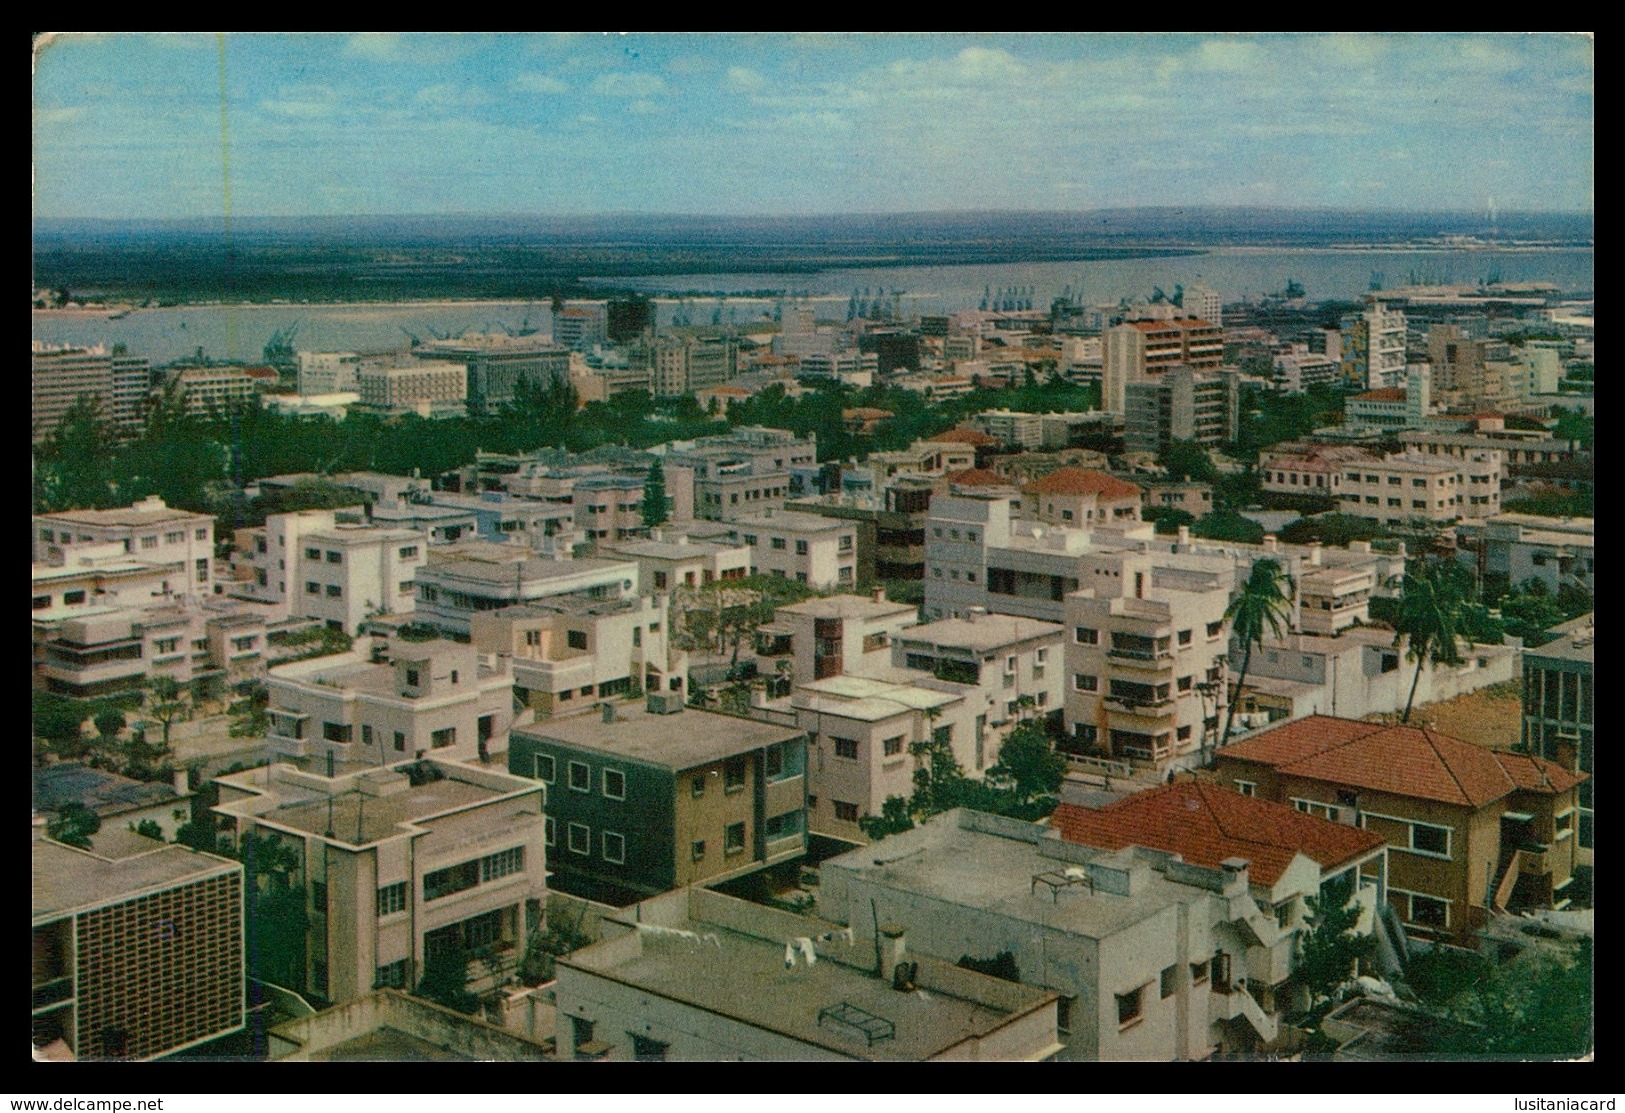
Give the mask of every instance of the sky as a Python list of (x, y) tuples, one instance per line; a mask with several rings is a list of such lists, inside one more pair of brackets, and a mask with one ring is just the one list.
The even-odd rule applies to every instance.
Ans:
[(216, 216), (243, 215), (680, 213), (785, 215), (987, 210), (1071, 211), (1134, 205), (1252, 205), (1416, 210), (1591, 211), (1594, 206), (1594, 49), (1590, 38), (1572, 33), (1266, 35), (839, 33), (232, 34), (65, 33), (36, 48), (33, 91), (35, 217), (155, 218)]

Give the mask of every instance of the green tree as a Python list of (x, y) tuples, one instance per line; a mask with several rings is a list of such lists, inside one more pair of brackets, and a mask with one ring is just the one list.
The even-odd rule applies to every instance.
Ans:
[(1207, 449), (1197, 441), (1183, 440), (1174, 440), (1157, 455), (1157, 463), (1171, 475), (1188, 478), (1196, 481), (1213, 482), (1218, 476)]
[(1372, 540), (1392, 536), (1391, 531), (1373, 519), (1332, 513), (1299, 519), (1288, 524), (1279, 531), (1281, 541), (1293, 544), (1306, 544), (1318, 541), (1326, 545), (1345, 546), (1355, 540)]
[(116, 708), (104, 708), (96, 713), (92, 720), (103, 745), (110, 745), (115, 741), (126, 725), (124, 712)]
[[(305, 887), (297, 882), (302, 869), (302, 853), (297, 844), (285, 844), (277, 833), (262, 836), (251, 831), (243, 835), (234, 855), (243, 863), (245, 875), (245, 952), (249, 976), (298, 990), (304, 983), (306, 940), (309, 925)], [(196, 845), (188, 838), (186, 845)]]
[(1234, 697), (1230, 702), (1220, 746), (1227, 745), (1232, 729), (1237, 705), (1240, 701), (1254, 646), (1261, 646), (1266, 631), (1278, 638), (1288, 630), (1292, 595), (1295, 589), (1293, 580), (1275, 559), (1263, 558), (1254, 562), (1247, 583), (1226, 609), (1225, 616), (1232, 624), (1233, 636), (1243, 644), (1244, 655)]
[(1456, 666), (1462, 663), (1459, 645), (1463, 623), (1464, 608), (1472, 595), (1471, 575), (1463, 565), (1453, 560), (1419, 560), (1411, 563), (1403, 578), (1394, 645), (1405, 643), (1407, 659), (1415, 661), (1416, 667), (1401, 722), (1408, 723), (1422, 669), (1429, 660), (1436, 666)]
[(137, 823), (129, 823), (129, 829), (139, 835), (162, 841), (164, 837), (162, 828), (156, 821), (149, 819), (144, 819)]
[(115, 450), (118, 442), (115, 429), (103, 414), (95, 396), (85, 395), (78, 398), (41, 444), (37, 454), (34, 476), (34, 501), (36, 511), (45, 512), (70, 509), (105, 508), (114, 505)]
[(51, 694), (41, 693), (34, 698), (32, 712), (32, 727), (34, 735), (51, 744), (54, 749), (64, 757), (81, 756), (86, 746), (82, 731), (86, 715), (84, 707), (76, 702)]
[(151, 679), (152, 701), (148, 710), (163, 726), (163, 752), (169, 749), (172, 724), (186, 715), (188, 706), (182, 697), (182, 689), (179, 683), (171, 677), (159, 676)]
[(56, 842), (89, 850), (92, 845), (90, 837), (100, 831), (101, 821), (96, 814), (78, 801), (64, 804), (47, 823), (47, 835)]
[(425, 958), (423, 975), (415, 992), (418, 996), (466, 1014), (473, 1014), (478, 1009), (478, 997), (467, 990), (469, 954), (461, 942), (437, 949)]
[(1584, 938), (1571, 956), (1532, 953), (1504, 966), (1490, 968), (1449, 1007), (1448, 1019), (1456, 1023), (1429, 1026), (1420, 1031), (1421, 1051), (1434, 1055), (1476, 1059), (1579, 1058), (1594, 1049), (1594, 948), (1591, 938)]
[(1377, 943), (1373, 937), (1355, 932), (1362, 909), (1353, 901), (1354, 879), (1352, 873), (1324, 884), (1318, 895), (1307, 898), (1311, 925), (1300, 937), (1295, 975), (1310, 994), (1311, 1007), (1332, 996), (1336, 989), (1355, 975), (1359, 961), (1373, 953)]
[(910, 812), (909, 801), (902, 796), (892, 795), (885, 798), (880, 816), (865, 815), (859, 818), (859, 826), (869, 839), (878, 840), (888, 835), (905, 831), (913, 828), (915, 824)]
[(661, 461), (657, 458), (651, 465), (645, 482), (641, 508), (642, 522), (644, 526), (653, 528), (663, 525), (669, 518), (669, 502), (666, 492), (665, 478)]
[(997, 762), (988, 771), (988, 779), (998, 785), (1008, 784), (1017, 804), (1025, 805), (1041, 799), (1052, 806), (1066, 771), (1066, 760), (1055, 752), (1048, 730), (1038, 720), (1018, 724), (1004, 739)]
[(1193, 533), (1201, 538), (1245, 544), (1261, 544), (1265, 532), (1263, 526), (1251, 519), (1230, 510), (1215, 510), (1198, 519), (1193, 527)]

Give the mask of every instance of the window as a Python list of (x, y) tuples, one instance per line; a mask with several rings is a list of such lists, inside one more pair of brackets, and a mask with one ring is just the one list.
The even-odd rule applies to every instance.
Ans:
[(347, 724), (338, 724), (324, 721), (322, 728), (322, 738), (326, 741), (343, 744), (349, 744), (352, 739), (352, 728)]
[(1177, 632), (1177, 644), (1180, 646), (1188, 646), (1192, 644), (1193, 638), (1193, 630), (1182, 630)]
[(1257, 786), (1256, 782), (1251, 782), (1237, 779), (1234, 783), (1237, 791), (1240, 795), (1250, 797), (1255, 796)]
[(339, 585), (326, 585), (325, 594), (331, 598), (342, 598), (342, 587)]
[(1077, 627), (1075, 630), (1075, 643), (1093, 645), (1099, 644), (1099, 632), (1095, 629), (1083, 627)]
[(586, 633), (582, 631), (571, 630), (567, 632), (567, 644), (569, 648), (584, 650), (588, 648), (588, 642)]
[(307, 594), (319, 595), (321, 590), (321, 584), (314, 582), (306, 582), (305, 587)]
[(1192, 986), (1205, 983), (1208, 979), (1208, 962), (1205, 960), (1201, 962), (1189, 964)]
[(374, 728), (370, 725), (364, 724), (362, 727), (362, 743), (366, 746), (371, 746), (374, 742)]
[(342, 553), (337, 551), (326, 551), (325, 558), (327, 563), (337, 564), (342, 563)]
[(808, 541), (799, 538), (795, 543), (795, 551), (797, 555), (808, 555)]
[(628, 1032), (632, 1042), (634, 1061), (651, 1062), (666, 1061), (668, 1044), (636, 1033)]
[(1188, 741), (1192, 735), (1192, 727), (1188, 725), (1176, 727), (1176, 741)]
[(1223, 628), (1223, 621), (1208, 623), (1206, 627), (1207, 635), (1209, 639), (1217, 638), (1221, 635)]
[(784, 550), (786, 546), (785, 538), (775, 537), (771, 539), (771, 548), (774, 550)]
[(406, 911), (407, 882), (400, 882), (378, 887), (377, 892), (377, 916), (382, 917)]
[(1447, 858), (1450, 858), (1450, 838), (1451, 832), (1449, 828), (1427, 824), (1413, 823), (1410, 828), (1410, 844), (1409, 848), (1412, 852)]
[(771, 841), (795, 836), (800, 834), (802, 827), (802, 812), (797, 810), (768, 817), (764, 825), (764, 834), (766, 839)]
[(554, 816), (549, 815), (544, 817), (544, 837), (545, 845), (549, 847), (557, 846), (557, 822)]
[(838, 821), (851, 822), (858, 822), (858, 806), (854, 803), (835, 800), (832, 801), (835, 817)]
[(424, 901), (433, 901), (449, 895), (476, 887), (479, 883), (480, 873), (478, 860), (472, 860), (454, 866), (424, 874)]
[(448, 727), (440, 730), (433, 731), (431, 735), (431, 748), (444, 748), (452, 746), (456, 743), (456, 727)]
[(47, 595), (33, 597), (33, 610), (45, 609), (50, 607), (51, 603), (51, 597)]
[(624, 772), (620, 770), (604, 769), (601, 774), (602, 788), (602, 794), (607, 798), (618, 800), (625, 800), (625, 779)]
[(725, 792), (730, 793), (738, 792), (744, 790), (746, 778), (747, 760), (745, 756), (741, 755), (727, 759), (724, 765), (724, 780)]
[(764, 761), (764, 774), (770, 780), (782, 777), (784, 773), (784, 749), (783, 744), (774, 744), (766, 747)]
[(196, 560), (195, 564), (196, 578), (198, 583), (207, 583), (209, 576), (209, 561), (205, 558)]
[(395, 752), (405, 752), (406, 746), (406, 737), (403, 732), (397, 731), (393, 733), (393, 744)]
[(568, 848), (571, 852), (587, 856), (590, 852), (590, 831), (586, 825), (572, 822), (568, 824), (567, 834), (568, 840)]
[(615, 864), (624, 864), (625, 858), (625, 839), (621, 833), (606, 831), (601, 834), (601, 851), (603, 859), (607, 862)]
[(400, 548), (398, 552), (398, 559), (407, 560), (416, 558), (419, 554), (419, 547), (414, 545)]
[(501, 851), (481, 859), (481, 872), (482, 882), (490, 882), (508, 876), (522, 872), (524, 868), (524, 848), (520, 846)]
[(896, 736), (883, 741), (883, 751), (885, 756), (892, 756), (901, 754), (904, 746), (904, 736)]
[(152, 549), (157, 547), (158, 543), (158, 539), (157, 535), (151, 535), (140, 538), (141, 549)]
[(705, 858), (706, 850), (706, 844), (705, 840), (695, 840), (691, 845), (691, 860), (696, 862), (701, 861)]
[(696, 798), (705, 795), (707, 779), (704, 773), (693, 777), (691, 781), (691, 795)]
[(1178, 986), (1177, 977), (1177, 963), (1162, 970), (1160, 978), (1160, 997), (1165, 999), (1175, 994)]
[(320, 561), (322, 555), (321, 550), (317, 548), (306, 548), (304, 554), (307, 559)]
[(170, 532), (166, 532), (164, 536), (164, 543), (170, 545), (183, 543), (185, 536), (184, 531), (174, 531)]
[(1074, 674), (1074, 690), (1079, 691), (1093, 692), (1098, 691), (1098, 676), (1081, 674)]
[(207, 540), (208, 534), (207, 528), (197, 528), (194, 535), (196, 541), (203, 541)]
[(1142, 1000), (1144, 987), (1143, 986), (1126, 993), (1116, 995), (1117, 1012), (1120, 1028), (1125, 1028), (1138, 1022), (1142, 1017)]
[(407, 960), (403, 959), (376, 968), (376, 988), (390, 988), (403, 989), (407, 987)]
[(1176, 687), (1178, 691), (1185, 692), (1191, 691), (1193, 686), (1193, 676), (1180, 677), (1176, 681)]
[(325, 882), (312, 881), (310, 885), (311, 903), (315, 910), (326, 912), (328, 904), (328, 894)]
[(742, 821), (727, 825), (725, 832), (725, 855), (730, 855), (741, 853), (745, 850), (746, 833), (746, 825)]
[(859, 755), (859, 743), (855, 740), (834, 737), (833, 741), (836, 756), (849, 759), (857, 759)]
[(155, 651), (159, 654), (167, 654), (176, 652), (179, 644), (179, 637), (171, 637), (173, 638), (157, 639), (155, 642)]
[(591, 784), (590, 769), (587, 764), (571, 760), (568, 764), (568, 782), (571, 790), (585, 793), (591, 791)]
[(398, 582), (397, 590), (399, 594), (409, 594), (413, 591), (414, 585), (414, 581), (408, 580)]

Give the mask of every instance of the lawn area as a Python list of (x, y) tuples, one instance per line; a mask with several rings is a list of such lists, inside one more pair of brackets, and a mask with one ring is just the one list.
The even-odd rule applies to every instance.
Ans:
[[(1436, 730), (1441, 733), (1496, 749), (1511, 750), (1521, 739), (1521, 682), (1508, 680), (1449, 700), (1416, 707), (1412, 712), (1411, 724)], [(1399, 722), (1399, 713), (1368, 716), (1369, 721)]]

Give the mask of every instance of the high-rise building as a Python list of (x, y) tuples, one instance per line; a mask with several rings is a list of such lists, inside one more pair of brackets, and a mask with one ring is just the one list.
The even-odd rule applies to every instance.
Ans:
[[(1523, 743), (1525, 751), (1552, 760), (1572, 772), (1592, 775), (1594, 751), (1594, 615), (1588, 614), (1553, 629), (1562, 636), (1538, 649), (1525, 649), (1523, 661), (1523, 688), (1524, 696)], [(1564, 828), (1576, 830), (1576, 865), (1590, 866), (1594, 855), (1593, 785), (1589, 779), (1578, 786), (1577, 799), (1578, 809), (1577, 822)]]
[(52, 432), (80, 396), (91, 396), (99, 404), (101, 416), (125, 435), (139, 433), (143, 419), (143, 407), (150, 390), (150, 373), (147, 358), (126, 355), (99, 345), (93, 347), (53, 346), (34, 340), (32, 350), (32, 410), (35, 442)]
[(1344, 378), (1347, 384), (1371, 390), (1403, 386), (1406, 369), (1406, 318), (1400, 303), (1369, 294), (1365, 298), (1366, 307), (1359, 316), (1344, 320), (1342, 341)]
[(608, 303), (603, 301), (571, 300), (554, 309), (552, 317), (552, 342), (570, 350), (585, 353), (606, 343), (608, 335), (609, 319)]
[(1234, 369), (1202, 372), (1181, 365), (1157, 377), (1127, 383), (1124, 390), (1125, 444), (1128, 451), (1157, 453), (1167, 448), (1173, 440), (1188, 440), (1211, 446), (1234, 440), (1238, 433), (1239, 411), (1238, 373)]
[(1216, 370), (1223, 364), (1223, 329), (1218, 325), (1202, 318), (1173, 316), (1174, 308), (1167, 305), (1141, 306), (1132, 318), (1103, 331), (1104, 343), (1102, 409), (1117, 413), (1125, 412), (1124, 390), (1127, 384), (1155, 378), (1177, 366), (1184, 365), (1197, 372)]
[(463, 363), (467, 369), (467, 405), (470, 413), (479, 414), (514, 401), (519, 380), (528, 379), (535, 387), (547, 387), (567, 381), (570, 363), (570, 349), (532, 335), (518, 336), (494, 334), (468, 333), (462, 336), (426, 342), (413, 349), (411, 354), (420, 359)]

